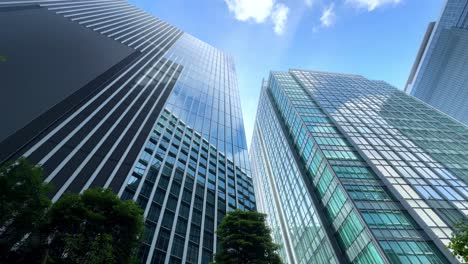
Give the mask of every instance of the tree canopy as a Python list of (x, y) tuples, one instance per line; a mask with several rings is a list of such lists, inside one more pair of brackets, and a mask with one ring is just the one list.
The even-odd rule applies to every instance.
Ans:
[(26, 159), (22, 159), (6, 164), (0, 168), (0, 262), (6, 261), (10, 262), (14, 259), (25, 261), (24, 257), (32, 254), (32, 250), (38, 246), (30, 244), (38, 242), (31, 238), (37, 238), (40, 227), (44, 224), (46, 213), (51, 203), (47, 195), (51, 188), (49, 185), (43, 183), (43, 173), (41, 168), (30, 163)]
[(468, 225), (462, 222), (457, 224), (457, 228), (454, 233), (453, 233), (449, 243), (448, 248), (452, 250), (454, 256), (462, 258), (464, 262), (468, 262)]
[(144, 221), (141, 208), (132, 201), (123, 201), (109, 189), (96, 188), (87, 190), (81, 194), (65, 194), (53, 205), (48, 197), (50, 186), (43, 183), (43, 173), (41, 168), (33, 165), (22, 158), (13, 163), (9, 163), (0, 169), (0, 263), (92, 263), (130, 263), (135, 262), (136, 251), (143, 228)]
[(277, 253), (279, 246), (272, 241), (270, 229), (265, 225), (266, 215), (256, 212), (235, 210), (228, 213), (218, 227), (217, 232), (219, 239), (219, 246), (215, 258), (215, 263), (220, 264), (247, 264), (251, 263), (260, 264), (272, 264), (283, 263)]
[(130, 263), (134, 261), (133, 257), (143, 229), (143, 218), (141, 208), (132, 201), (122, 201), (109, 189), (87, 189), (82, 195), (76, 194), (66, 194), (53, 205), (49, 213), (49, 220), (47, 228), (53, 237), (49, 252), (49, 256), (54, 262), (71, 263)]

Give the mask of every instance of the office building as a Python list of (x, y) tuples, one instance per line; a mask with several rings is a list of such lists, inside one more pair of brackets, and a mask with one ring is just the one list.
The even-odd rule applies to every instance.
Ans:
[(406, 92), (420, 99), (468, 126), (468, 9), (468, 0), (447, 0), (438, 21), (430, 23), (425, 34), (405, 88)]
[(280, 250), (280, 255), (286, 263), (459, 263), (445, 247), (457, 222), (466, 218), (468, 213), (468, 128), (426, 104), (382, 81), (372, 81), (361, 76), (301, 70), (290, 70), (286, 72), (271, 72), (269, 78), (263, 83), (250, 152), (250, 156), (258, 210), (269, 214), (268, 223), (272, 230), (274, 240), (283, 246)]
[(0, 57), (0, 77), (2, 81), (0, 143), (0, 164), (23, 156), (44, 168), (46, 180), (54, 186), (51, 200), (55, 201), (65, 192), (81, 192), (90, 187), (112, 188), (122, 199), (133, 199), (144, 209), (145, 230), (137, 258), (143, 263), (209, 263), (216, 249), (216, 227), (226, 213), (237, 208), (244, 210), (256, 210), (234, 64), (232, 57), (122, 0), (45, 1), (5, 1), (0, 3)]

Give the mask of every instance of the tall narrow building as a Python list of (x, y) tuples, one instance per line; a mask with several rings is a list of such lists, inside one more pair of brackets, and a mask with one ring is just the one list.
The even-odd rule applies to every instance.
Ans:
[(447, 0), (440, 17), (438, 21), (430, 23), (426, 32), (415, 61), (405, 88), (406, 92), (420, 99), (468, 126), (468, 9), (468, 0)]
[(123, 199), (134, 199), (144, 209), (145, 231), (138, 257), (142, 263), (209, 263), (216, 249), (216, 227), (227, 212), (236, 209), (255, 210), (255, 205), (234, 63), (231, 57), (186, 33), (121, 0), (94, 0), (72, 1), (53, 0), (33, 1), (0, 1), (0, 75), (2, 91), (0, 98), (0, 164), (23, 156), (44, 168), (46, 180), (55, 187), (52, 196), (54, 202), (65, 192), (81, 192), (91, 187), (111, 188)]
[(382, 81), (372, 81), (361, 76), (301, 70), (291, 70), (287, 72), (271, 72), (268, 80), (263, 83), (250, 152), (250, 156), (258, 209), (268, 214), (268, 219), (275, 241), (283, 246), (280, 253), (286, 263), (459, 263), (445, 247), (457, 222), (468, 218), (468, 128), (427, 105)]

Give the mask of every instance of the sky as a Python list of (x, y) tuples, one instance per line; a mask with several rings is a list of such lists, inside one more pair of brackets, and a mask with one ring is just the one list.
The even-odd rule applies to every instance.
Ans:
[(233, 56), (236, 66), (240, 94), (248, 147), (252, 135), (262, 79), (267, 78), (270, 71), (286, 71), (292, 68), (356, 74), (375, 80), (383, 80), (398, 88), (403, 89), (428, 24), (439, 17), (445, 0), (130, 0), (128, 1), (203, 41)]

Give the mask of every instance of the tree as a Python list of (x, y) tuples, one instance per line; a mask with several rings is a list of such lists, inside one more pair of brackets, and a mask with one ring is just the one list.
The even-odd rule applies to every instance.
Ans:
[(459, 257), (463, 259), (463, 262), (468, 262), (468, 225), (465, 223), (461, 222), (456, 225), (457, 228), (454, 233), (453, 233), (449, 243), (448, 248), (451, 249), (454, 256)]
[(43, 173), (41, 168), (30, 163), (24, 159), (20, 159), (16, 161), (8, 163), (0, 168), (0, 262), (27, 262), (27, 256), (32, 256), (34, 251), (40, 247), (40, 227), (42, 226), (47, 209), (50, 205), (50, 201), (47, 195), (51, 188), (50, 185), (43, 183)]
[(142, 209), (132, 201), (122, 201), (109, 189), (90, 189), (81, 194), (65, 194), (53, 205), (48, 197), (51, 187), (43, 182), (43, 170), (24, 159), (19, 159), (0, 168), (0, 263), (131, 263), (135, 261), (135, 255), (143, 228), (143, 220)]
[(51, 241), (46, 258), (47, 262), (58, 263), (130, 263), (135, 262), (135, 254), (143, 228), (143, 222), (142, 209), (132, 201), (121, 201), (110, 189), (87, 189), (82, 195), (76, 194), (66, 194), (51, 207), (47, 227), (49, 231)]
[(280, 247), (273, 242), (270, 233), (270, 229), (265, 225), (266, 215), (256, 212), (247, 212), (236, 210), (228, 213), (218, 227), (217, 232), (219, 239), (219, 247), (215, 256), (215, 263), (220, 264), (228, 264), (232, 263), (239, 264), (247, 264), (251, 263), (260, 264), (272, 264), (283, 263), (276, 251)]

